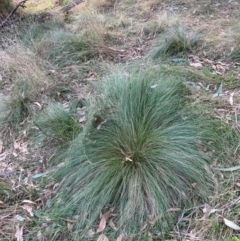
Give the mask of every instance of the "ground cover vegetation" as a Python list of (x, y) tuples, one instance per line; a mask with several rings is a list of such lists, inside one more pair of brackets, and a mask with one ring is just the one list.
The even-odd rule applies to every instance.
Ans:
[(12, 10), (13, 6), (13, 5), (12, 1), (8, 0), (3, 0), (2, 2), (1, 0), (0, 6), (0, 10), (1, 18), (3, 18), (8, 12)]
[[(239, 231), (240, 188), (239, 139), (239, 80), (240, 76), (239, 51), (239, 27), (238, 1), (190, 1), (123, 0), (119, 1), (103, 0), (88, 0), (71, 9), (67, 14), (56, 14), (56, 10), (67, 5), (70, 1), (29, 1), (25, 3), (26, 8), (18, 10), (0, 30), (0, 222), (0, 239), (4, 241), (42, 240), (98, 240), (110, 241), (137, 240), (149, 241), (158, 240), (240, 240)], [(2, 22), (17, 1), (1, 1), (0, 6), (0, 18)]]

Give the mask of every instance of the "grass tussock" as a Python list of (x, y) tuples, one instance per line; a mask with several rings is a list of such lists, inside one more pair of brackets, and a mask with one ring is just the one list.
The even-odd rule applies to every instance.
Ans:
[(170, 29), (164, 34), (159, 36), (158, 40), (157, 41), (158, 45), (153, 51), (152, 55), (154, 59), (161, 57), (171, 56), (179, 54), (183, 54), (187, 52), (190, 53), (199, 45), (201, 39), (201, 35), (197, 32), (191, 30), (183, 26), (177, 25), (170, 27)]
[(66, 28), (59, 23), (38, 23), (32, 26), (31, 27), (23, 38), (23, 40), (26, 44), (30, 43), (35, 52), (36, 52), (43, 58), (48, 60), (58, 67), (63, 67), (71, 64), (77, 62), (85, 62), (96, 56), (100, 53), (104, 53), (108, 41), (106, 32), (104, 29), (103, 25), (96, 16), (96, 12), (86, 11), (76, 20), (77, 24), (71, 30)]
[(0, 74), (2, 79), (2, 83), (4, 86), (2, 94), (2, 98), (1, 109), (3, 110), (0, 115), (1, 115), (1, 120), (8, 123), (12, 125), (18, 124), (26, 118), (30, 113), (30, 104), (37, 100), (42, 88), (46, 88), (50, 82), (45, 73), (40, 67), (41, 61), (34, 56), (34, 54), (22, 46), (18, 44), (16, 44), (6, 50), (0, 50), (0, 60), (2, 64), (0, 67)]
[(28, 79), (32, 85), (40, 86), (49, 83), (49, 79), (47, 78), (45, 73), (41, 67), (45, 63), (36, 57), (34, 53), (20, 44), (14, 44), (5, 50), (0, 50), (0, 58), (1, 64), (0, 69), (2, 76), (5, 80), (14, 79), (19, 80)]
[(20, 81), (15, 81), (10, 91), (11, 93), (4, 101), (3, 99), (3, 103), (2, 107), (4, 112), (2, 115), (2, 121), (8, 124), (13, 127), (13, 126), (17, 126), (19, 124), (26, 118), (30, 115), (31, 111), (31, 109), (30, 105), (34, 100), (32, 95), (32, 91), (34, 91), (29, 81), (28, 80), (24, 80)]
[(52, 102), (54, 103), (49, 104), (38, 116), (35, 122), (35, 123), (45, 137), (43, 139), (57, 140), (63, 143), (67, 143), (73, 139), (79, 134), (80, 130), (80, 126), (78, 122), (76, 113), (70, 110), (65, 108), (59, 103), (58, 103)]
[(148, 223), (148, 228), (154, 228), (158, 235), (164, 236), (172, 225), (172, 216), (167, 212), (167, 208), (188, 206), (193, 197), (204, 197), (208, 193), (211, 181), (211, 174), (206, 168), (208, 157), (196, 147), (202, 136), (203, 127), (200, 131), (193, 123), (182, 119), (185, 100), (183, 96), (186, 92), (185, 86), (180, 82), (168, 77), (160, 80), (151, 72), (146, 73), (142, 72), (128, 75), (120, 74), (108, 78), (101, 83), (98, 89), (98, 94), (93, 105), (93, 113), (83, 131), (74, 141), (66, 155), (65, 164), (54, 172), (56, 180), (63, 180), (52, 207), (52, 216), (65, 217), (69, 215), (73, 218), (77, 216), (81, 217), (75, 224), (74, 229), (78, 235), (84, 235), (98, 219), (101, 212), (105, 209), (112, 208), (117, 215), (112, 219), (117, 227), (133, 234), (139, 233), (144, 224)]

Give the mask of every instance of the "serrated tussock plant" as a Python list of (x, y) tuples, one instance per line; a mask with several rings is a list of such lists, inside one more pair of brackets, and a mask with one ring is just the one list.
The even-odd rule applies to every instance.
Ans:
[(205, 197), (209, 190), (211, 179), (211, 174), (207, 167), (208, 157), (198, 148), (199, 140), (203, 140), (203, 131), (189, 121), (182, 118), (184, 112), (186, 88), (182, 82), (174, 80), (169, 77), (161, 78), (149, 72), (141, 72), (127, 75), (119, 74), (107, 78), (98, 85), (96, 97), (92, 104), (90, 116), (83, 132), (73, 141), (71, 146), (65, 155), (64, 165), (57, 169), (54, 175), (57, 180), (62, 180), (61, 184), (52, 205), (51, 214), (55, 216), (79, 216), (74, 227), (80, 235), (84, 235), (99, 218), (101, 212), (107, 208), (113, 208), (116, 215), (113, 220), (117, 227), (122, 229), (132, 227), (139, 232), (145, 223), (153, 221), (155, 227), (163, 235), (168, 231), (172, 224), (172, 217), (166, 209), (173, 207), (182, 207), (190, 203), (192, 197)]

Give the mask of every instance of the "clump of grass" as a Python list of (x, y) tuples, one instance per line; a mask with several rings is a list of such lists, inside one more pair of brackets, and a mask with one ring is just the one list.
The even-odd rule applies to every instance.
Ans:
[(30, 42), (33, 49), (43, 58), (49, 60), (57, 66), (60, 67), (66, 66), (71, 64), (74, 62), (83, 62), (87, 61), (107, 49), (106, 45), (108, 40), (106, 32), (102, 24), (96, 16), (95, 12), (87, 11), (83, 14), (82, 14), (75, 20), (77, 24), (73, 28), (72, 30), (64, 28), (60, 23), (56, 24), (52, 23), (36, 24), (27, 31), (27, 35), (23, 39), (26, 44)]
[(33, 100), (31, 95), (32, 87), (29, 82), (28, 80), (23, 80), (21, 81), (16, 81), (12, 87), (11, 92), (11, 94), (6, 101), (5, 104), (6, 113), (8, 113), (5, 117), (4, 121), (8, 124), (13, 127), (18, 125), (20, 123), (26, 118), (27, 118), (31, 111), (30, 108), (30, 104)]
[(79, 215), (80, 219), (76, 221), (74, 228), (76, 235), (84, 235), (98, 219), (102, 209), (112, 207), (117, 215), (113, 220), (117, 227), (121, 229), (127, 228), (129, 233), (139, 232), (146, 222), (151, 223), (164, 236), (172, 225), (171, 220), (172, 216), (166, 210), (171, 207), (181, 207), (190, 203), (193, 196), (203, 198), (208, 193), (212, 177), (206, 167), (208, 157), (197, 148), (197, 143), (203, 136), (203, 131), (189, 121), (183, 120), (181, 116), (184, 112), (184, 108), (186, 88), (181, 82), (168, 77), (162, 79), (150, 72), (144, 73), (133, 73), (128, 77), (122, 73), (108, 78), (100, 84), (97, 97), (93, 103), (93, 113), (86, 125), (83, 132), (74, 140), (66, 155), (64, 165), (55, 171), (56, 180), (63, 180), (52, 207), (52, 215), (58, 216), (64, 216), (72, 214)]
[(0, 67), (0, 73), (4, 83), (5, 83), (4, 89), (4, 93), (5, 97), (1, 108), (5, 110), (5, 111), (1, 113), (1, 120), (6, 123), (12, 125), (10, 126), (15, 126), (24, 120), (31, 112), (31, 104), (35, 101), (37, 101), (40, 94), (42, 88), (46, 88), (50, 82), (41, 68), (41, 61), (34, 56), (31, 52), (19, 44), (16, 44), (5, 50), (0, 51), (0, 60), (2, 64)]
[(74, 113), (74, 112), (64, 108), (60, 103), (56, 103), (54, 102), (50, 104), (37, 116), (35, 123), (42, 133), (44, 136), (43, 140), (44, 139), (46, 138), (51, 140), (57, 140), (63, 143), (66, 143), (73, 139), (79, 134), (80, 130), (80, 126), (78, 122), (76, 113)]
[(84, 35), (80, 34), (73, 34), (69, 32), (61, 30), (51, 32), (51, 36), (46, 36), (39, 42), (36, 50), (38, 54), (44, 58), (49, 60), (59, 67), (66, 66), (76, 61), (83, 62), (88, 60), (93, 57), (96, 53), (96, 49), (85, 39)]
[(177, 54), (187, 52), (191, 52), (197, 47), (200, 42), (201, 38), (201, 35), (197, 32), (191, 30), (183, 26), (175, 25), (170, 28), (165, 34), (159, 36), (158, 43), (158, 47), (155, 48), (153, 52), (153, 58), (155, 59), (161, 57), (177, 55)]
[(28, 79), (33, 86), (40, 87), (47, 86), (50, 80), (47, 78), (46, 74), (43, 70), (44, 62), (35, 56), (34, 53), (20, 44), (11, 42), (11, 47), (9, 47), (5, 50), (0, 50), (0, 60), (1, 64), (0, 69), (2, 76), (7, 83), (12, 82), (11, 80), (21, 80)]
[(37, 43), (43, 39), (44, 38), (51, 35), (51, 31), (57, 30), (59, 31), (64, 28), (64, 26), (62, 22), (57, 20), (58, 21), (52, 21), (45, 23), (37, 23), (39, 22), (32, 23), (32, 18), (35, 17), (30, 15), (29, 17), (29, 21), (28, 18), (25, 22), (27, 23), (25, 24), (30, 26), (24, 31), (23, 32), (21, 36), (20, 36), (24, 44), (31, 47), (35, 50), (36, 47), (37, 49)]

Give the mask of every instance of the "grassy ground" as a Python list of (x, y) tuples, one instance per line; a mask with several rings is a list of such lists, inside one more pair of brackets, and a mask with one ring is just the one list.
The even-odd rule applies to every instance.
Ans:
[[(0, 134), (0, 241), (17, 240), (77, 240), (73, 226), (80, 217), (74, 212), (66, 218), (57, 216), (46, 216), (44, 210), (50, 207), (52, 199), (60, 183), (54, 180), (44, 179), (53, 166), (59, 165), (59, 159), (67, 148), (72, 145), (71, 141), (83, 130), (91, 113), (87, 112), (88, 103), (95, 95), (95, 85), (107, 77), (120, 72), (128, 76), (131, 71), (147, 71), (153, 76), (167, 76), (181, 81), (188, 90), (185, 94), (188, 108), (187, 117), (196, 122), (199, 127), (204, 126), (204, 120), (211, 120), (211, 129), (215, 134), (216, 144), (209, 142), (198, 147), (212, 160), (210, 166), (217, 184), (214, 190), (204, 199), (197, 195), (192, 198), (191, 206), (181, 207), (172, 205), (169, 211), (175, 219), (174, 224), (163, 239), (156, 230), (146, 228), (149, 223), (143, 224), (141, 240), (192, 240), (240, 241), (240, 181), (239, 141), (240, 69), (240, 22), (238, 1), (202, 1), (112, 0), (88, 0), (73, 9), (65, 15), (53, 14), (54, 11), (66, 5), (68, 1), (49, 1), (39, 0), (27, 2), (26, 7), (0, 31), (0, 37)], [(109, 207), (104, 207), (98, 221), (93, 223), (85, 237), (78, 240), (134, 240), (138, 237), (134, 231), (134, 223), (123, 231), (117, 225), (114, 211)], [(95, 115), (96, 128), (101, 128), (105, 121)]]

